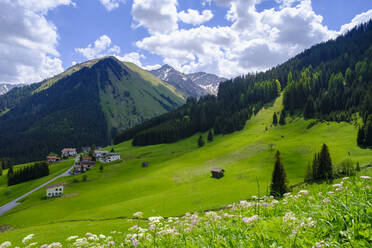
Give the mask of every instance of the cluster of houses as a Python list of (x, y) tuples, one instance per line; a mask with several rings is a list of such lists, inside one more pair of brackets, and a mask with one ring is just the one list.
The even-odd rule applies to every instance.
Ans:
[(97, 160), (98, 159), (100, 162), (104, 162), (106, 163), (116, 161), (121, 159), (120, 154), (121, 153), (117, 153), (105, 151), (95, 150), (93, 154)]

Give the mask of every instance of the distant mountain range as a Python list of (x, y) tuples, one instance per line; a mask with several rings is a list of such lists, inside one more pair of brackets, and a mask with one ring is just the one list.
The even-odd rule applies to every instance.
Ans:
[(62, 147), (80, 147), (95, 144), (104, 146), (110, 144), (117, 133), (141, 123), (145, 120), (163, 114), (185, 103), (185, 97), (173, 86), (163, 81), (132, 63), (122, 62), (113, 57), (107, 57), (93, 60), (73, 66), (57, 76), (41, 82), (14, 89), (4, 95), (0, 95), (0, 157), (10, 157), (15, 158), (17, 162), (32, 161), (42, 159), (50, 152), (59, 152)]
[(16, 87), (21, 87), (26, 85), (24, 84), (14, 84), (0, 83), (0, 95), (3, 95), (10, 91), (12, 89)]
[(213, 74), (209, 74), (204, 72), (201, 72), (189, 74), (185, 74), (176, 70), (172, 67), (167, 64), (158, 69), (150, 71), (153, 75), (167, 82), (172, 85), (177, 89), (182, 92), (185, 97), (190, 96), (194, 97), (198, 97), (209, 94), (217, 95), (218, 91), (218, 87), (220, 83), (227, 80), (226, 78), (219, 77)]

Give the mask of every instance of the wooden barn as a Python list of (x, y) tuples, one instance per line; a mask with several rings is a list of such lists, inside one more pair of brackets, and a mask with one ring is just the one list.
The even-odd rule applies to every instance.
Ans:
[(225, 172), (223, 169), (219, 168), (215, 168), (211, 170), (212, 176), (213, 178), (217, 178), (218, 179), (223, 177), (224, 176), (224, 172)]

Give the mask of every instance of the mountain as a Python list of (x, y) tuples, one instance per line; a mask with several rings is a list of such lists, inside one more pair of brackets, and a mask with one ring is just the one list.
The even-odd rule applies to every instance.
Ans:
[(16, 87), (21, 87), (26, 85), (24, 84), (12, 84), (0, 83), (0, 95), (3, 95), (10, 91), (12, 89)]
[(115, 144), (133, 138), (133, 145), (141, 146), (175, 142), (200, 132), (211, 130), (216, 134), (226, 134), (243, 129), (247, 120), (254, 116), (263, 107), (274, 101), (278, 96), (283, 95), (283, 109), (275, 115), (280, 116), (279, 124), (283, 125), (287, 116), (295, 113), (302, 114), (306, 119), (313, 118), (323, 121), (344, 121), (358, 123), (357, 114), (363, 118), (363, 127), (359, 122), (358, 145), (372, 148), (372, 20), (336, 38), (316, 45), (308, 49), (284, 63), (264, 72), (248, 74), (223, 82), (219, 86), (218, 97), (211, 96), (188, 100), (186, 104), (176, 110), (153, 119), (122, 133), (115, 138)]
[(64, 147), (80, 147), (94, 144), (101, 145), (108, 145), (116, 134), (136, 125), (150, 118), (167, 112), (183, 104), (185, 98), (172, 86), (131, 63), (124, 63), (113, 57), (104, 57), (106, 58), (92, 60), (70, 68), (63, 73), (45, 81), (13, 90), (0, 97), (0, 157), (13, 157), (18, 161), (35, 160), (40, 159), (52, 151), (57, 152)]
[(219, 77), (213, 74), (209, 74), (202, 72), (190, 74), (185, 74), (178, 71), (172, 67), (166, 64), (160, 68), (155, 70), (149, 71), (157, 77), (169, 83), (175, 87), (180, 91), (183, 92), (184, 96), (198, 97), (209, 94), (217, 95), (219, 83), (227, 80), (227, 79)]

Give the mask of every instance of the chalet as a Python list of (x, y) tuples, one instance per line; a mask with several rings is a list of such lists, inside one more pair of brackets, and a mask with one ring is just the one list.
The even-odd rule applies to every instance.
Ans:
[(121, 159), (120, 154), (121, 153), (110, 153), (106, 154), (104, 158), (104, 162), (110, 162), (114, 161), (119, 160)]
[(46, 186), (46, 197), (55, 197), (62, 196), (64, 193), (64, 188), (65, 182), (63, 182), (61, 183), (55, 184)]
[(52, 156), (47, 156), (46, 159), (49, 164), (56, 162), (60, 160), (60, 158), (56, 156), (54, 156), (50, 155)]
[(61, 155), (61, 156), (65, 158), (69, 157), (73, 157), (77, 155), (77, 153), (76, 148), (64, 148), (63, 150), (62, 148)]
[(225, 172), (223, 169), (219, 168), (215, 168), (211, 170), (212, 176), (213, 178), (217, 178), (218, 179), (223, 177), (224, 176), (224, 172)]
[(148, 167), (149, 165), (147, 161), (143, 161), (145, 162), (142, 162), (142, 167)]
[(110, 152), (106, 151), (95, 150), (94, 152), (94, 156), (98, 159), (103, 158)]
[(89, 153), (91, 149), (90, 147), (82, 147), (82, 152), (85, 153)]

